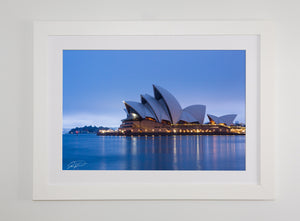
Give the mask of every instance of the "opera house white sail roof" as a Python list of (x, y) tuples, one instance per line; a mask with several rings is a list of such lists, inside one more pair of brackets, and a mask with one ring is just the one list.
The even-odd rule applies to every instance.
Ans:
[(175, 97), (169, 92), (165, 89), (159, 86), (153, 85), (155, 99), (159, 101), (164, 108), (168, 110), (167, 111), (171, 119), (171, 121), (174, 125), (175, 124), (178, 122), (179, 122), (182, 111), (182, 109), (179, 103)]
[(165, 111), (161, 105), (158, 100), (157, 100), (153, 97), (147, 94), (143, 95), (141, 95), (141, 102), (150, 109), (152, 110), (155, 115), (157, 121), (160, 122), (163, 120), (170, 121), (172, 121), (171, 120), (168, 113)]
[[(124, 120), (141, 119), (150, 119), (157, 122), (168, 122), (172, 124), (183, 123), (196, 123), (203, 124), (206, 110), (206, 106), (198, 104), (189, 106), (183, 109), (180, 104), (177, 100), (170, 92), (163, 88), (157, 85), (153, 85), (154, 97), (148, 94), (141, 95), (141, 102), (129, 101), (124, 101), (126, 109), (127, 117), (128, 118)], [(230, 126), (237, 115), (232, 114), (230, 115), (226, 115), (219, 117), (212, 115), (208, 115), (209, 120), (217, 124), (223, 123)]]
[(237, 115), (235, 114), (224, 115), (219, 117), (212, 115), (209, 114), (207, 115), (211, 123), (220, 124), (232, 125), (234, 120), (235, 119)]

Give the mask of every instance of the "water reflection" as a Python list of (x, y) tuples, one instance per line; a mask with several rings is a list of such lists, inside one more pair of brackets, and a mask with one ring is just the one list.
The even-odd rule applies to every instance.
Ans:
[[(71, 135), (63, 135), (63, 169), (94, 170), (245, 170), (245, 136), (202, 136), (198, 135), (190, 136), (174, 136), (128, 137), (108, 136), (104, 137), (93, 135), (81, 135), (77, 136)], [(69, 167), (70, 163), (75, 162), (83, 162), (87, 163), (78, 167)]]

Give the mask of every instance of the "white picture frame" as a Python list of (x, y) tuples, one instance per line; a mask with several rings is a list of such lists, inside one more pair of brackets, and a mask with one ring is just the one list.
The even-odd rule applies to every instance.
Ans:
[[(35, 22), (34, 27), (34, 161), (33, 200), (95, 200), (132, 199), (136, 200), (159, 199), (169, 200), (173, 199), (196, 199), (205, 200), (218, 199), (223, 200), (227, 199), (234, 200), (269, 200), (274, 198), (274, 95), (273, 58), (273, 40), (274, 32), (271, 22), (245, 21), (212, 21), (152, 22)], [(143, 182), (137, 182), (133, 179), (126, 178), (125, 172), (100, 171), (76, 171), (76, 175), (60, 170), (60, 164), (50, 166), (56, 162), (52, 156), (58, 156), (61, 152), (62, 112), (62, 67), (61, 50), (68, 46), (62, 41), (52, 41), (53, 39), (78, 37), (87, 41), (90, 37), (108, 38), (113, 37), (122, 38), (122, 36), (137, 36), (160, 39), (164, 36), (172, 36), (181, 39), (185, 37), (210, 36), (232, 36), (236, 38), (244, 36), (257, 36), (257, 48), (258, 52), (256, 57), (258, 78), (253, 80), (256, 87), (247, 88), (247, 93), (255, 93), (254, 100), (258, 105), (252, 111), (255, 123), (251, 131), (256, 131), (257, 136), (247, 138), (258, 151), (252, 153), (256, 156), (256, 172), (257, 178), (256, 182), (233, 183), (227, 182), (197, 182), (192, 180), (188, 182), (178, 182), (176, 176), (181, 176), (191, 172), (176, 172), (170, 175), (170, 179), (163, 179), (159, 171), (155, 173), (160, 182), (150, 181), (151, 177)], [(131, 170), (130, 175), (138, 177), (151, 175), (150, 171), (137, 173)], [(79, 45), (81, 41), (74, 41), (78, 49), (87, 48), (85, 44)], [(202, 172), (203, 177), (209, 178), (213, 172)], [(57, 56), (55, 64), (52, 60), (52, 55)], [(193, 177), (197, 176), (197, 172), (190, 175)], [(85, 182), (77, 182), (76, 179), (80, 179)], [(230, 177), (236, 177), (233, 172)], [(168, 49), (172, 46), (164, 45)]]

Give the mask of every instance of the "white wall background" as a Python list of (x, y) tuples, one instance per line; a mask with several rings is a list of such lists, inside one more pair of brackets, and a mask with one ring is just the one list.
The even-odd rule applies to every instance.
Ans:
[[(300, 147), (299, 143), (300, 107), (298, 95), (300, 91), (300, 75), (299, 71), (300, 59), (300, 4), (298, 0), (212, 0), (208, 1), (200, 0), (148, 0), (84, 0), (0, 0), (0, 99), (0, 123), (0, 220), (58, 220), (174, 220), (282, 220), (300, 220)], [(277, 85), (276, 120), (276, 157), (277, 165), (276, 169), (277, 195), (275, 201), (121, 201), (58, 201), (32, 202), (32, 162), (33, 78), (32, 52), (33, 42), (33, 20), (67, 20), (192, 20), (220, 20), (237, 19), (241, 20), (264, 19), (273, 20), (277, 26), (276, 57), (277, 62), (275, 76)]]

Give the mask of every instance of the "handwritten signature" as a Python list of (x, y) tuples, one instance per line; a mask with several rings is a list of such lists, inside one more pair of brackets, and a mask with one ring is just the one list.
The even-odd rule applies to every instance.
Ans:
[(87, 162), (83, 160), (78, 160), (80, 161), (73, 161), (68, 164), (67, 167), (68, 171), (70, 169), (75, 169), (79, 167), (83, 167), (83, 166), (87, 165)]

